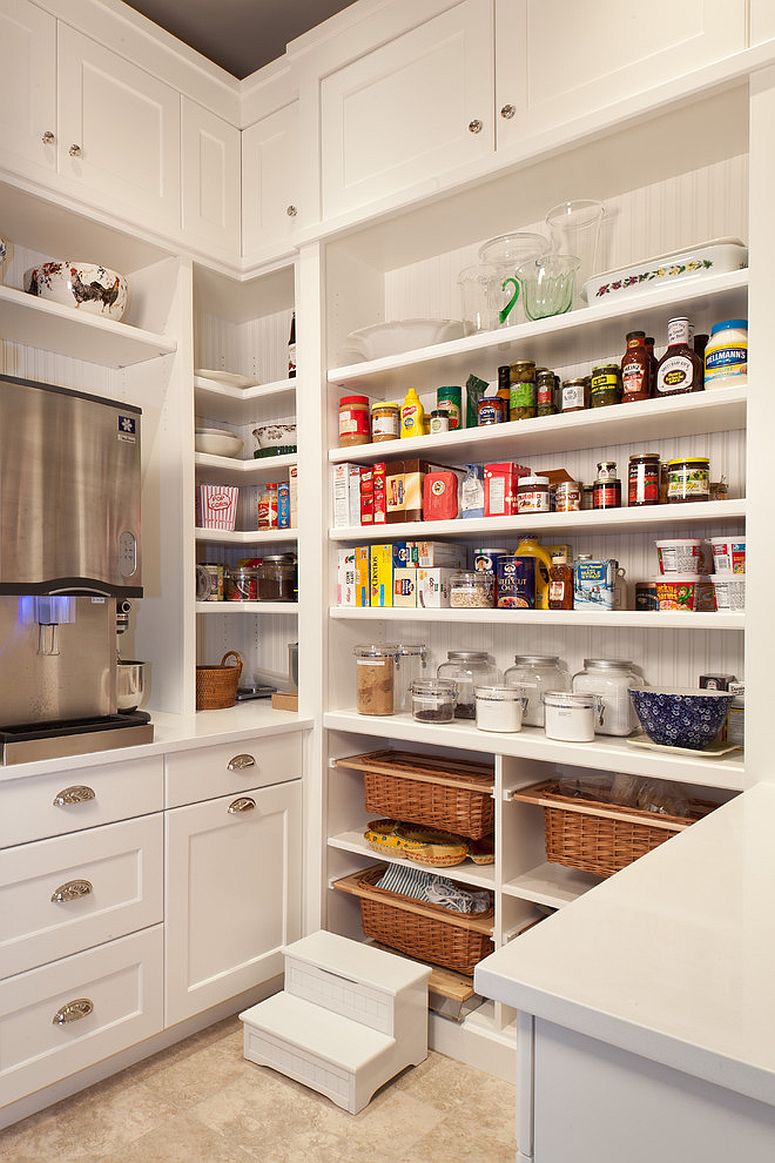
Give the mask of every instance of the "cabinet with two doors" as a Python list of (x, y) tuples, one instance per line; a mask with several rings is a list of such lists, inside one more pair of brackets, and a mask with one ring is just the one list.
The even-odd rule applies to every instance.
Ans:
[(281, 947), (300, 935), (302, 735), (291, 733), (34, 776), (5, 779), (0, 786), (3, 809), (0, 834), (0, 1124), (4, 1107), (183, 1021), (266, 983), (281, 972)]

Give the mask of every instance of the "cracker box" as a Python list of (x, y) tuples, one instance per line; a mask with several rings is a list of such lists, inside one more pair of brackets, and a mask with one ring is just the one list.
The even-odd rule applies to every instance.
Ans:
[(337, 589), (337, 605), (341, 607), (354, 607), (356, 603), (356, 550), (348, 548), (338, 550)]
[(387, 520), (386, 477), (386, 466), (384, 462), (377, 462), (372, 466), (373, 474), (373, 524), (385, 524)]
[(429, 541), (417, 541), (409, 543), (412, 561), (415, 566), (423, 568), (445, 567), (455, 569), (462, 569), (466, 567), (466, 552), (465, 547), (452, 543)]
[(524, 466), (510, 462), (496, 462), (485, 465), (484, 478), (484, 517), (511, 515), (517, 512), (517, 499), (516, 492), (519, 479), (523, 476), (529, 474), (531, 470)]
[(392, 607), (392, 577), (393, 569), (392, 544), (377, 544), (370, 547), (370, 603), (372, 607)]
[(423, 608), (448, 608), (450, 604), (449, 598), (451, 578), (457, 570), (449, 568), (417, 568), (417, 606)]
[(355, 606), (360, 607), (369, 607), (371, 603), (370, 590), (370, 554), (369, 545), (356, 547), (354, 551), (355, 555)]
[(363, 467), (360, 471), (360, 524), (364, 526), (374, 524), (374, 502), (373, 479), (373, 469), (370, 467)]
[(417, 583), (418, 571), (414, 568), (393, 568), (393, 607), (416, 608), (417, 602)]
[(334, 464), (333, 483), (334, 527), (339, 528), (345, 528), (360, 525), (360, 466), (348, 463)]

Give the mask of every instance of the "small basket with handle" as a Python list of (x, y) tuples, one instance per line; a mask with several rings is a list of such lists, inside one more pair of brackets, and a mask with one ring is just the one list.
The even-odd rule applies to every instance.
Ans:
[[(243, 661), (238, 652), (232, 650), (225, 653), (219, 665), (197, 665), (196, 670), (196, 710), (223, 709), (234, 706), (237, 700), (237, 691), (243, 667)], [(226, 664), (229, 659), (235, 660), (233, 665)]]

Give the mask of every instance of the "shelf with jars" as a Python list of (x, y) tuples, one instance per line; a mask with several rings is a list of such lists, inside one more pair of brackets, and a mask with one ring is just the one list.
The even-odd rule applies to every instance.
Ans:
[(519, 626), (584, 627), (607, 629), (623, 628), (656, 630), (739, 631), (745, 630), (745, 615), (741, 612), (698, 612), (678, 610), (647, 611), (633, 610), (567, 610), (446, 608), (354, 607), (330, 607), (330, 616), (333, 620), (353, 622), (366, 621), (414, 622), (425, 623), (435, 622), (490, 626), (499, 625)]

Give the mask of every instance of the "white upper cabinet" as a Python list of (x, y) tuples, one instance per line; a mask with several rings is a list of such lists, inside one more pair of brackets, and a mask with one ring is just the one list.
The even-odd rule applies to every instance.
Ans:
[(524, 136), (552, 129), (728, 56), (746, 47), (746, 0), (652, 0), (647, 8), (633, 0), (587, 0), (576, 4), (561, 0), (497, 0), (497, 76), (496, 99), (499, 145), (515, 143)]
[(0, 0), (0, 44), (2, 48), (2, 67), (0, 73), (0, 164), (28, 171), (30, 163), (53, 171), (56, 167), (56, 24), (54, 17), (24, 0)]
[(322, 188), (324, 218), (330, 218), (382, 199), (490, 154), (494, 146), (493, 103), (493, 45), (492, 6), (489, 0), (466, 0), (321, 79)]
[(242, 132), (242, 196), (243, 256), (250, 258), (270, 248), (279, 251), (284, 240), (291, 244), (299, 224), (305, 220), (304, 192), (301, 188), (298, 101), (295, 100), (258, 121)]
[(128, 61), (61, 23), (59, 30), (59, 168), (64, 177), (78, 186), (84, 201), (139, 219), (154, 227), (180, 229), (180, 98), (176, 91)]
[(206, 249), (214, 248), (224, 250), (236, 258), (240, 252), (240, 134), (239, 130), (196, 103), (182, 96), (181, 108), (182, 224), (185, 236), (199, 240)]

